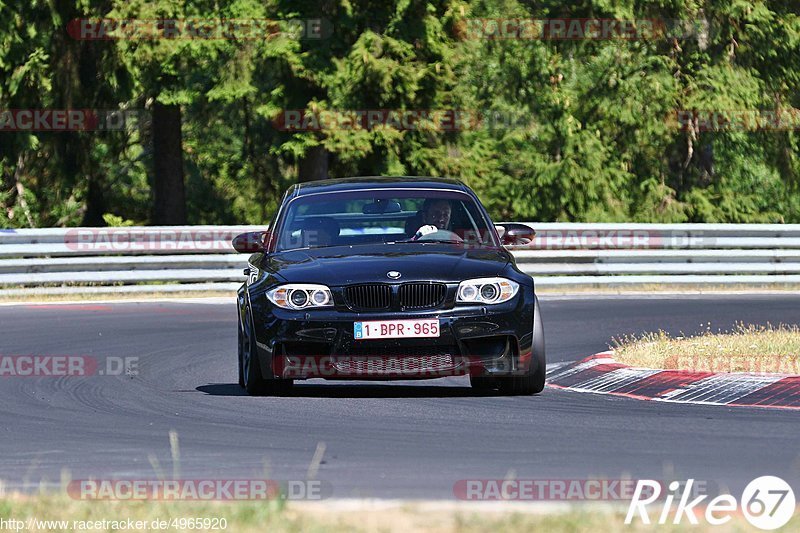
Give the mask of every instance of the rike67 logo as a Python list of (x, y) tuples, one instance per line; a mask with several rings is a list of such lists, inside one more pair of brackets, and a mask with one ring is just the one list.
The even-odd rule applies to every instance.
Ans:
[(651, 480), (638, 480), (625, 520), (625, 524), (632, 524), (637, 517), (644, 524), (651, 524), (648, 506), (659, 500), (660, 512), (655, 523), (664, 525), (670, 521), (674, 524), (681, 524), (684, 517), (693, 525), (699, 524), (698, 515), (704, 518), (707, 523), (713, 525), (722, 525), (730, 521), (733, 516), (741, 512), (749, 523), (758, 529), (767, 530), (777, 529), (787, 524), (794, 514), (796, 503), (794, 492), (789, 484), (781, 478), (773, 476), (762, 476), (750, 482), (744, 490), (739, 503), (731, 494), (720, 495), (706, 502), (708, 495), (701, 495), (691, 500), (694, 480), (690, 479), (684, 485), (677, 481), (670, 483), (666, 497), (662, 498), (662, 486), (659, 482)]

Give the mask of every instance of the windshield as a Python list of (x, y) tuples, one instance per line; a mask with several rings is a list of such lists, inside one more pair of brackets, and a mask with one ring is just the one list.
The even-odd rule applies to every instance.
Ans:
[(280, 225), (280, 236), (277, 246), (278, 251), (311, 247), (348, 246), (371, 244), (398, 245), (412, 243), (442, 243), (473, 247), (493, 247), (497, 246), (483, 213), (473, 198), (466, 194), (452, 191), (401, 189), (380, 189), (306, 195), (290, 201)]

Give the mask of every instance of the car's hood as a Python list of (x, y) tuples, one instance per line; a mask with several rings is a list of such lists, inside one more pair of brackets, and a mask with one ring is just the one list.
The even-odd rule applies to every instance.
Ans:
[[(395, 245), (317, 248), (282, 252), (268, 256), (262, 266), (289, 282), (319, 283), (335, 286), (367, 282), (379, 282), (432, 281), (455, 282), (470, 278), (495, 276), (500, 274), (510, 261), (511, 255), (503, 249), (466, 249), (449, 245), (427, 244), (399, 244)], [(402, 276), (395, 281), (386, 274), (391, 271), (399, 272)]]

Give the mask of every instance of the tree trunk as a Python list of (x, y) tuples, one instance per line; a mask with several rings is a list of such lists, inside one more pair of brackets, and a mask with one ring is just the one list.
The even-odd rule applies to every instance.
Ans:
[(300, 159), (298, 171), (300, 182), (305, 182), (324, 179), (328, 179), (328, 171), (329, 155), (326, 149), (322, 145), (318, 145), (307, 150), (304, 156)]
[(106, 203), (101, 174), (89, 171), (91, 172), (88, 178), (88, 186), (85, 206), (86, 208), (81, 225), (87, 227), (98, 227), (107, 225), (103, 218), (106, 208)]
[(177, 105), (164, 105), (156, 101), (153, 106), (152, 127), (154, 162), (154, 200), (153, 223), (157, 225), (181, 225), (187, 223), (182, 153), (181, 108)]

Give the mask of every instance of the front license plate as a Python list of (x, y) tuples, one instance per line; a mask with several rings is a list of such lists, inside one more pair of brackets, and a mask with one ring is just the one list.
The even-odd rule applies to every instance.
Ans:
[(425, 319), (423, 320), (403, 320), (354, 322), (354, 336), (355, 340), (364, 339), (405, 338), (436, 337), (440, 335), (439, 319)]

